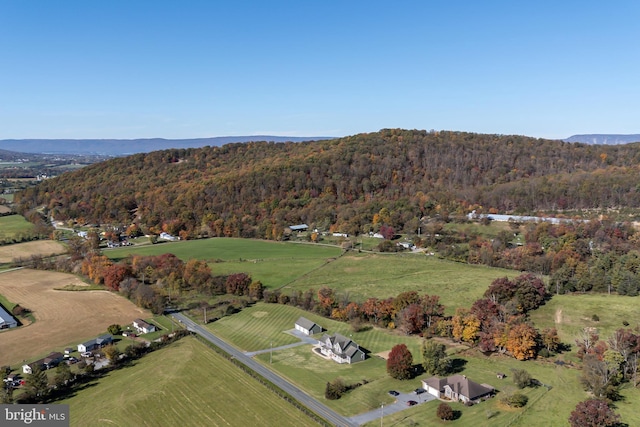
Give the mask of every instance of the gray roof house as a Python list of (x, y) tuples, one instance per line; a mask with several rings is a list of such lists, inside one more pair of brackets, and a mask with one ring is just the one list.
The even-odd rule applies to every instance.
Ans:
[(290, 225), (288, 228), (292, 231), (296, 231), (298, 232), (305, 231), (308, 229), (308, 225), (306, 224), (300, 224), (296, 225)]
[(37, 365), (44, 369), (49, 369), (58, 365), (62, 361), (64, 357), (62, 353), (58, 352), (53, 352), (49, 354), (49, 355), (42, 359), (40, 359), (30, 364), (26, 364), (22, 366), (23, 373), (32, 374), (33, 368)]
[(10, 314), (0, 305), (0, 329), (5, 329), (10, 328), (17, 327), (17, 322), (15, 318)]
[(133, 326), (140, 334), (144, 334), (157, 331), (155, 325), (150, 324), (141, 319), (136, 319), (132, 322)]
[(95, 349), (100, 348), (113, 342), (113, 337), (109, 334), (105, 334), (95, 339), (79, 344), (78, 345), (78, 351), (82, 353), (95, 350)]
[(321, 353), (326, 356), (339, 363), (354, 363), (365, 360), (366, 356), (365, 352), (361, 349), (357, 343), (348, 338), (337, 333), (333, 335), (324, 334), (322, 338), (319, 341)]
[(478, 403), (483, 397), (487, 397), (493, 394), (494, 390), (492, 386), (485, 384), (479, 384), (470, 380), (464, 375), (455, 375), (444, 378), (434, 377), (422, 380), (423, 388), (430, 394), (438, 398), (447, 398), (456, 401)]
[(301, 316), (295, 323), (295, 329), (307, 335), (311, 335), (322, 332), (323, 328), (318, 324), (307, 319)]

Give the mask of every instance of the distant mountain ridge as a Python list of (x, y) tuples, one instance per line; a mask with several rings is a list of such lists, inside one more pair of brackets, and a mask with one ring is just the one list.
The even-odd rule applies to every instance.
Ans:
[(566, 142), (577, 142), (595, 145), (616, 145), (636, 142), (640, 142), (640, 134), (581, 134), (577, 135), (573, 135), (563, 140)]
[(303, 142), (307, 141), (333, 139), (333, 137), (294, 137), (259, 135), (251, 136), (232, 136), (186, 139), (168, 139), (160, 138), (138, 139), (12, 139), (0, 140), (0, 149), (25, 153), (76, 154), (95, 154), (111, 156), (122, 156), (168, 149), (199, 148), (207, 146), (220, 146), (228, 143), (260, 141), (275, 142)]

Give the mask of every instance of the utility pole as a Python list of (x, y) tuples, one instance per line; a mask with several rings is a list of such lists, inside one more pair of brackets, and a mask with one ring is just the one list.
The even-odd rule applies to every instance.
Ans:
[(204, 323), (206, 326), (207, 322), (207, 317), (206, 310), (207, 310), (205, 306), (204, 308)]
[(270, 347), (270, 364), (272, 364), (272, 353), (273, 347), (273, 343), (271, 340)]
[(381, 427), (383, 426), (384, 409), (384, 404), (381, 404)]

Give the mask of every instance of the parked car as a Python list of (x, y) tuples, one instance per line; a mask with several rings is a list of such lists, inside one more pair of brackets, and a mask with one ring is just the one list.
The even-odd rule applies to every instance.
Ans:
[(423, 393), (427, 391), (426, 390), (422, 388), (418, 388), (414, 390), (415, 394), (419, 394), (418, 395)]
[(410, 401), (407, 401), (407, 406), (412, 406), (417, 405), (417, 402), (412, 400), (408, 400)]
[(394, 390), (391, 390), (387, 393), (390, 395), (394, 396), (398, 396), (400, 393)]

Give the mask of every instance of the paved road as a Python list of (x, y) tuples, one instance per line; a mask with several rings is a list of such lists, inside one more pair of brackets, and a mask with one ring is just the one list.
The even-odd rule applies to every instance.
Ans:
[(339, 414), (307, 394), (297, 387), (227, 343), (211, 333), (209, 330), (195, 323), (181, 313), (173, 313), (170, 315), (185, 325), (189, 330), (198, 334), (226, 352), (245, 365), (252, 369), (272, 383), (289, 394), (301, 404), (305, 406), (335, 426), (344, 427), (356, 427), (358, 424)]

